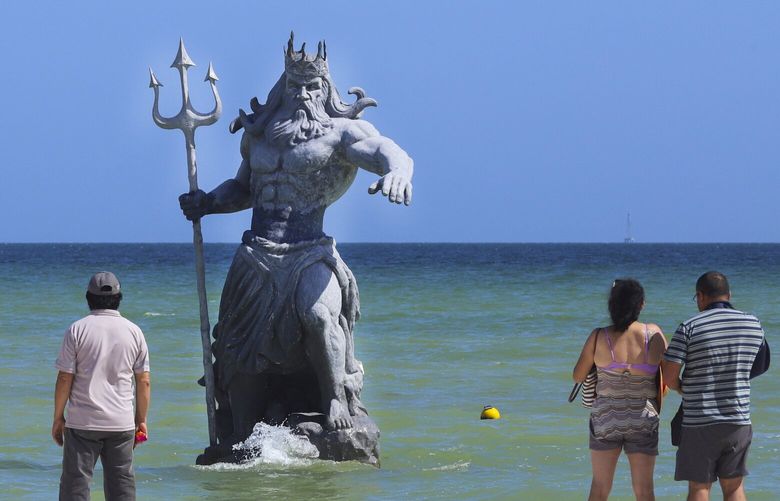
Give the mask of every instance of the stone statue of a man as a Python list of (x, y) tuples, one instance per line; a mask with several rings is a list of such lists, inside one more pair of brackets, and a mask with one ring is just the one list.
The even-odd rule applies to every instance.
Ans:
[(251, 229), (245, 232), (224, 284), (218, 320), (213, 333), (218, 408), (218, 434), (221, 443), (231, 444), (247, 438), (256, 422), (279, 423), (294, 412), (322, 412), (327, 430), (351, 429), (355, 417), (367, 414), (359, 399), (363, 377), (362, 364), (354, 357), (353, 326), (359, 315), (358, 289), (353, 275), (336, 250), (333, 240), (322, 232), (325, 209), (341, 197), (352, 184), (359, 166), (381, 177), (368, 188), (370, 195), (380, 191), (391, 203), (411, 203), (413, 161), (396, 143), (380, 134), (370, 123), (358, 117), (365, 107), (377, 105), (358, 88), (349, 90), (359, 98), (351, 105), (343, 103), (329, 74), (325, 44), (320, 42), (316, 56), (306, 55), (305, 44), (295, 52), (292, 33), (285, 54), (285, 71), (269, 93), (265, 106), (252, 99), (250, 115), (243, 112), (231, 123), (230, 132), (244, 130), (240, 146), (242, 161), (235, 178), (227, 180), (208, 194), (198, 191), (182, 195), (179, 202), (187, 219), (194, 220), (208, 214), (227, 213), (253, 208)]

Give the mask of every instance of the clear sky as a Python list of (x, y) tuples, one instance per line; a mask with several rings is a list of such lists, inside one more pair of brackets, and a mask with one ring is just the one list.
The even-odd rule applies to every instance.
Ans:
[[(148, 67), (162, 80), (161, 112), (172, 116), (180, 105), (177, 71), (170, 68), (181, 35), (196, 66), (190, 70), (194, 106), (205, 112), (214, 106), (204, 77), (209, 61), (213, 61), (225, 110), (219, 123), (197, 131), (200, 186), (207, 191), (236, 173), (240, 135), (229, 135), (228, 124), (256, 95), (262, 103), (283, 69), (282, 51), (291, 29), (310, 47), (325, 38), (332, 75), (344, 98), (349, 87), (361, 86), (380, 103), (362, 115), (409, 152), (415, 161), (414, 203), (407, 208), (366, 193), (375, 176), (361, 172), (350, 191), (326, 212), (326, 230), (340, 242), (615, 242), (624, 239), (626, 214), (631, 213), (634, 237), (641, 242), (780, 242), (780, 125), (780, 2), (702, 2), (348, 1), (137, 1), (129, 2), (8, 1), (0, 3), (0, 47), (3, 62), (0, 167), (0, 242), (190, 242), (191, 226), (181, 215), (176, 197), (187, 189), (185, 152), (181, 132), (161, 130), (152, 123)], [(246, 213), (205, 218), (203, 229), (206, 242), (238, 242), (251, 217)]]

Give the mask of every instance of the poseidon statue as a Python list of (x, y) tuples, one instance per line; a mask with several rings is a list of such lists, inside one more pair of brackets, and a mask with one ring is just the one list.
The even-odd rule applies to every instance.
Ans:
[(325, 209), (341, 197), (353, 182), (359, 167), (381, 176), (367, 189), (370, 194), (381, 192), (391, 203), (411, 203), (413, 160), (396, 144), (360, 117), (362, 110), (377, 103), (357, 87), (349, 90), (358, 99), (352, 104), (343, 103), (329, 73), (326, 44), (320, 41), (316, 55), (306, 54), (305, 45), (294, 51), (292, 33), (285, 52), (285, 70), (270, 92), (265, 105), (252, 98), (250, 114), (241, 110), (229, 129), (234, 133), (243, 130), (240, 146), (242, 160), (236, 175), (208, 193), (198, 190), (180, 196), (180, 205), (187, 219), (195, 220), (207, 215), (252, 209), (251, 229), (245, 232), (224, 283), (218, 319), (213, 331), (217, 403), (217, 433), (220, 443), (229, 446), (245, 439), (258, 421), (281, 425), (294, 413), (322, 413), (324, 430), (351, 430), (356, 419), (368, 414), (360, 399), (364, 369), (354, 353), (353, 330), (359, 315), (359, 297), (355, 278), (336, 250), (333, 239), (322, 232)]

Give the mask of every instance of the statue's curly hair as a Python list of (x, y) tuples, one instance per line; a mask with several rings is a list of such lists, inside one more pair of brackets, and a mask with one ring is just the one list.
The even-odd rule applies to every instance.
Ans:
[[(250, 134), (258, 136), (263, 134), (266, 127), (283, 100), (286, 86), (286, 73), (283, 73), (272, 88), (264, 105), (259, 103), (256, 97), (249, 102), (253, 113), (247, 114), (243, 109), (239, 109), (239, 116), (231, 122), (229, 129), (232, 134), (243, 128)], [(353, 104), (344, 103), (335, 85), (329, 75), (324, 75), (322, 79), (326, 97), (325, 110), (331, 118), (342, 118), (357, 119), (365, 108), (378, 105), (373, 98), (366, 97), (363, 88), (353, 87), (349, 89), (348, 93), (356, 96), (356, 100)]]

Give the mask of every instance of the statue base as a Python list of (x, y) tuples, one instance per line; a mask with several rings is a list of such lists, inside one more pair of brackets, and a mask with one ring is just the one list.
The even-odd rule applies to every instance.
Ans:
[(210, 446), (205, 449), (203, 454), (198, 455), (195, 464), (201, 466), (207, 466), (219, 463), (230, 463), (237, 464), (251, 460), (251, 457), (247, 451), (237, 450), (233, 450), (232, 446), (228, 444), (219, 444), (215, 446)]
[[(306, 437), (319, 451), (319, 459), (338, 461), (358, 461), (380, 468), (379, 453), (379, 442), (380, 432), (374, 421), (369, 416), (353, 416), (353, 428), (340, 430), (328, 430), (325, 426), (325, 415), (320, 413), (294, 413), (289, 416), (287, 426), (296, 434)], [(202, 454), (197, 457), (196, 464), (204, 466), (220, 463), (242, 463), (250, 460), (256, 455), (258, 451), (234, 450), (232, 445), (224, 444), (207, 447)]]
[(290, 415), (288, 422), (294, 433), (305, 436), (318, 450), (320, 454), (320, 459), (327, 459), (335, 461), (349, 461), (354, 460), (373, 465), (379, 468), (379, 444), (380, 432), (374, 421), (369, 416), (353, 416), (353, 428), (338, 430), (329, 430), (324, 426), (325, 420), (325, 415), (320, 413), (295, 413)]

